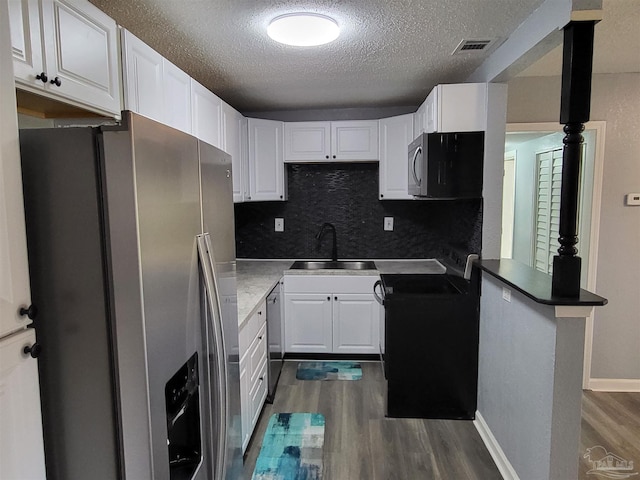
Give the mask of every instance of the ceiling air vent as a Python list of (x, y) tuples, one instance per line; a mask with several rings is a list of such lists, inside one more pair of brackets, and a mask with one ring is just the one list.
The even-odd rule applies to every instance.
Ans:
[(475, 39), (471, 40), (462, 40), (458, 45), (452, 54), (453, 55), (464, 53), (470, 53), (483, 52), (487, 50), (489, 46), (495, 42), (495, 39)]

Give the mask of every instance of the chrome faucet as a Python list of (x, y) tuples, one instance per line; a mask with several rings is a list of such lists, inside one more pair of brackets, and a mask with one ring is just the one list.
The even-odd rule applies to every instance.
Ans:
[(337, 247), (336, 230), (334, 225), (330, 223), (324, 223), (321, 228), (319, 232), (315, 235), (316, 241), (316, 252), (320, 249), (321, 242), (327, 230), (331, 230), (333, 234), (332, 255), (332, 261), (336, 262), (338, 258), (337, 253)]

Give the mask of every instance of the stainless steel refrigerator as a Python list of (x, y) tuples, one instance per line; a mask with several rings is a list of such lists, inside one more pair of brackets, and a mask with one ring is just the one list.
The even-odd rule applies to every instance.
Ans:
[(47, 479), (127, 479), (131, 480), (238, 479), (242, 475), (234, 225), (230, 158), (227, 154), (191, 136), (132, 113), (124, 112), (121, 127), (21, 130), (20, 135), (32, 300), (40, 312), (33, 323), (43, 351), (39, 360)]

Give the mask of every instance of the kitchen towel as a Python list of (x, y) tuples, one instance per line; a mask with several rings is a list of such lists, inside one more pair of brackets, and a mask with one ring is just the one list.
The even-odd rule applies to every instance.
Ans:
[(300, 380), (360, 380), (362, 377), (362, 371), (360, 363), (341, 361), (338, 362), (300, 362), (297, 369), (296, 378)]
[(262, 445), (251, 480), (321, 480), (323, 471), (323, 451), (325, 424), (325, 417), (318, 413), (279, 413), (271, 416), (267, 429), (263, 438)]

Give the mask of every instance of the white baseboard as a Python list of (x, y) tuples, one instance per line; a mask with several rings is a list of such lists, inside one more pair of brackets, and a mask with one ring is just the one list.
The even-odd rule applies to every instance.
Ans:
[(476, 418), (473, 423), (476, 428), (489, 452), (502, 476), (504, 480), (520, 480), (515, 470), (509, 461), (505, 454), (480, 412), (476, 411)]
[(596, 378), (591, 378), (588, 382), (587, 389), (595, 391), (622, 392), (640, 392), (640, 379), (618, 379)]

